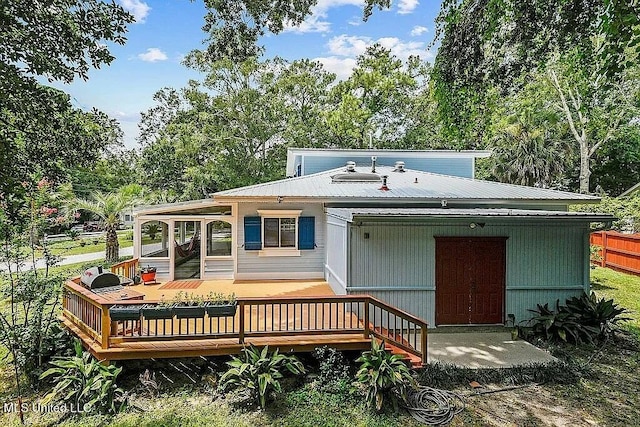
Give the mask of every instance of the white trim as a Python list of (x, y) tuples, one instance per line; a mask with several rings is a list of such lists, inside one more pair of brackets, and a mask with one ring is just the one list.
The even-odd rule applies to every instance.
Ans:
[(263, 217), (280, 218), (285, 218), (298, 217), (302, 214), (302, 210), (257, 210), (259, 216)]
[[(328, 264), (325, 264), (325, 279), (332, 289), (336, 294), (346, 294), (346, 284), (331, 268)], [(336, 283), (341, 287), (338, 289), (335, 288), (332, 283), (332, 280), (329, 279), (329, 274), (333, 278)]]
[(281, 279), (285, 280), (292, 279), (313, 279), (324, 280), (324, 274), (320, 270), (315, 272), (284, 272), (244, 273), (237, 273), (235, 278), (238, 280), (274, 280)]
[[(262, 257), (279, 256), (301, 256), (298, 247), (299, 218), (303, 210), (257, 210), (257, 211), (261, 218), (261, 240), (262, 250), (259, 251), (258, 255)], [(281, 219), (294, 219), (295, 228), (294, 243), (294, 247), (281, 247)], [(266, 230), (265, 223), (265, 219), (278, 219), (278, 247), (265, 247), (266, 238), (265, 237)]]
[(297, 257), (301, 256), (300, 250), (293, 248), (284, 248), (268, 247), (258, 251), (258, 257)]

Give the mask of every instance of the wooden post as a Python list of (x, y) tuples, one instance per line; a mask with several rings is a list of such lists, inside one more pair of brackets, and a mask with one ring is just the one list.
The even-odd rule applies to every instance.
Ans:
[(427, 334), (427, 326), (423, 324), (422, 326), (421, 324), (421, 339), (422, 365), (424, 366), (427, 364), (428, 360), (428, 355)]
[(370, 337), (370, 333), (369, 312), (369, 307), (370, 303), (368, 298), (365, 298), (364, 307), (364, 335), (365, 339)]
[(101, 309), (102, 313), (101, 324), (101, 345), (103, 349), (109, 349), (109, 338), (111, 331), (111, 321), (108, 309), (108, 306), (102, 305)]
[(607, 263), (606, 262), (608, 238), (607, 239), (608, 236), (606, 231), (602, 231), (602, 240), (601, 267), (606, 267)]
[(239, 311), (240, 309), (239, 318), (239, 342), (240, 344), (244, 344), (244, 338), (245, 316), (245, 306), (244, 301), (239, 301)]

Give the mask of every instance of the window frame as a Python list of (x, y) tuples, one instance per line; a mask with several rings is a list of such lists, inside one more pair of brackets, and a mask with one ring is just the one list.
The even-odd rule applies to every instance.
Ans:
[[(261, 242), (262, 248), (258, 253), (259, 256), (300, 256), (300, 251), (298, 247), (299, 217), (301, 216), (302, 210), (258, 210), (257, 212), (261, 219)], [(278, 219), (278, 246), (265, 246), (266, 240), (266, 232), (265, 219)], [(282, 219), (293, 219), (293, 224), (295, 228), (294, 239), (294, 246), (288, 246), (282, 247)]]

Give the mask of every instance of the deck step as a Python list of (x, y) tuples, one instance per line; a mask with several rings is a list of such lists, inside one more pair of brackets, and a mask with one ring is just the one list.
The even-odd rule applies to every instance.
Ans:
[(393, 354), (402, 356), (404, 360), (410, 367), (414, 369), (418, 369), (422, 368), (422, 362), (421, 358), (413, 354), (407, 352), (391, 344), (387, 343), (385, 345), (385, 349)]

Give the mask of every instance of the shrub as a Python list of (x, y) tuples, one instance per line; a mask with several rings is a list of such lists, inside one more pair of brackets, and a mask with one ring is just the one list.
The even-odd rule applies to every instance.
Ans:
[(606, 300), (602, 297), (599, 301), (594, 291), (589, 296), (585, 293), (580, 297), (574, 297), (566, 301), (566, 306), (565, 310), (573, 315), (581, 324), (599, 329), (599, 338), (605, 338), (611, 335), (614, 331), (615, 326), (618, 322), (631, 319), (620, 316), (628, 311), (618, 306), (613, 300)]
[(542, 337), (549, 341), (556, 341), (561, 340), (565, 342), (571, 341), (577, 343), (584, 341), (592, 342), (597, 339), (607, 338), (613, 333), (615, 324), (628, 318), (620, 317), (626, 310), (617, 306), (611, 299), (607, 301), (603, 298), (598, 300), (594, 292), (589, 295), (583, 293), (582, 297), (574, 297), (566, 300), (566, 305), (560, 305), (557, 299), (556, 304), (556, 310), (549, 309), (548, 304), (542, 305), (538, 304), (536, 309), (530, 311), (536, 315), (528, 322), (529, 331), (524, 333), (526, 339), (526, 334)]
[(116, 385), (116, 380), (122, 369), (111, 365), (106, 366), (100, 363), (87, 352), (83, 352), (81, 343), (76, 340), (75, 345), (76, 356), (70, 357), (63, 357), (50, 363), (54, 366), (40, 375), (40, 379), (52, 377), (55, 385), (51, 391), (44, 397), (41, 403), (45, 405), (52, 401), (61, 401), (77, 410), (89, 412), (108, 413), (120, 412), (126, 405), (127, 400), (123, 390)]
[(66, 235), (73, 240), (77, 240), (79, 238), (80, 234), (80, 233), (77, 229), (71, 228), (65, 232)]
[(372, 339), (372, 350), (364, 352), (356, 361), (361, 363), (360, 368), (356, 375), (358, 382), (364, 386), (366, 390), (366, 399), (369, 406), (375, 405), (377, 411), (381, 411), (386, 398), (391, 400), (396, 411), (398, 407), (398, 398), (406, 403), (407, 389), (410, 387), (416, 387), (416, 383), (403, 359), (401, 355), (394, 355), (386, 351), (384, 346), (384, 342)]
[(325, 391), (334, 392), (344, 391), (348, 386), (350, 379), (350, 372), (351, 368), (349, 363), (342, 352), (327, 346), (315, 348), (313, 355), (319, 362), (319, 372), (316, 382), (320, 389)]
[(548, 304), (542, 305), (538, 304), (536, 309), (528, 310), (536, 315), (529, 320), (530, 330), (524, 335), (531, 335), (543, 338), (548, 341), (556, 341), (560, 340), (566, 342), (571, 341), (577, 343), (582, 342), (584, 337), (587, 341), (592, 341), (594, 335), (597, 331), (587, 326), (580, 324), (577, 318), (571, 313), (567, 311), (559, 305), (559, 299), (556, 303), (556, 310), (549, 309)]
[(305, 374), (305, 369), (301, 362), (294, 356), (282, 355), (276, 349), (273, 353), (269, 353), (269, 349), (267, 345), (261, 350), (251, 345), (242, 350), (241, 358), (233, 357), (227, 364), (230, 368), (220, 379), (222, 390), (241, 388), (247, 390), (251, 399), (259, 404), (262, 408), (266, 407), (267, 397), (273, 392), (281, 392), (280, 380), (284, 377), (283, 370), (295, 375)]

